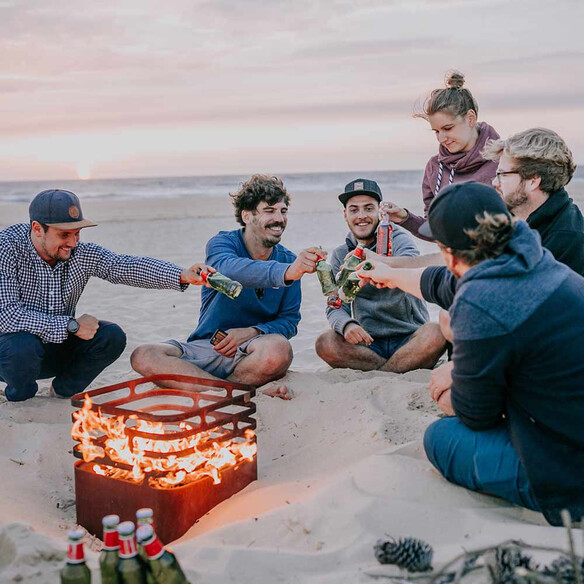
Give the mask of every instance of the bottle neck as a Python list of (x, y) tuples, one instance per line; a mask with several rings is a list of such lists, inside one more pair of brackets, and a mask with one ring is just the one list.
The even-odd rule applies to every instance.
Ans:
[(84, 563), (85, 561), (83, 543), (80, 541), (69, 541), (68, 545), (67, 558), (67, 564), (77, 564)]
[(357, 247), (356, 247), (353, 253), (354, 256), (360, 259), (362, 259), (364, 255), (364, 248), (359, 246)]
[(134, 535), (128, 537), (120, 537), (120, 547), (119, 554), (120, 558), (131, 558), (137, 555), (137, 546), (136, 539)]
[(116, 528), (110, 529), (104, 529), (104, 550), (118, 550), (120, 546), (119, 540), (119, 536)]
[(155, 534), (148, 540), (142, 542), (143, 547), (147, 554), (149, 559), (153, 560), (157, 559), (162, 556), (164, 552), (164, 548), (159, 538)]

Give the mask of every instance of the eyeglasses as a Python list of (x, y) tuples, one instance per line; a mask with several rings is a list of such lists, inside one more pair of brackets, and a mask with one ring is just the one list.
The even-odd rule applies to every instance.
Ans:
[(518, 170), (500, 171), (497, 170), (496, 173), (496, 179), (499, 183), (500, 181), (500, 177), (505, 175), (514, 174), (520, 174)]

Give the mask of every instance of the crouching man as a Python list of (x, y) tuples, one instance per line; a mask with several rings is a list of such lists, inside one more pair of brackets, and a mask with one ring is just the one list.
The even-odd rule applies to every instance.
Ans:
[(97, 225), (83, 216), (79, 200), (73, 192), (58, 189), (43, 191), (34, 198), (29, 207), (30, 224), (24, 223), (13, 225), (0, 232), (0, 381), (6, 382), (5, 394), (8, 401), (23, 401), (33, 397), (38, 391), (37, 380), (54, 377), (50, 392), (58, 397), (69, 397), (84, 390), (106, 367), (117, 359), (125, 348), (126, 336), (119, 326), (87, 314), (75, 317), (76, 305), (90, 277), (97, 277), (113, 283), (146, 288), (184, 290), (190, 284), (202, 284), (197, 265), (184, 269), (174, 264), (156, 259), (116, 254), (96, 244), (80, 242), (81, 229)]
[[(206, 248), (208, 264), (224, 275), (241, 283), (244, 287), (238, 298), (232, 299), (210, 288), (203, 288), (198, 325), (185, 342), (174, 340), (138, 347), (131, 356), (132, 368), (144, 375), (168, 373), (229, 380), (256, 386), (260, 386), (284, 376), (294, 356), (288, 339), (296, 335), (300, 316), (301, 291), (300, 280), (304, 274), (314, 272), (318, 256), (313, 248), (302, 251), (297, 257), (279, 243), (288, 221), (289, 196), (281, 180), (275, 177), (254, 174), (232, 197), (236, 219), (243, 228), (228, 232), (221, 232), (210, 239)], [(278, 386), (265, 393), (286, 399), (290, 399), (285, 386)], [(215, 346), (211, 340), (217, 330), (226, 334)]]
[(394, 269), (377, 262), (372, 271), (359, 271), (365, 280), (382, 286), (397, 287), (448, 308), (451, 296), (450, 272), (457, 278), (454, 299), (449, 309), (453, 341), (452, 387), (436, 397), (441, 409), (454, 416), (441, 419), (431, 425), (425, 433), (424, 446), (429, 460), (448, 480), (471, 489), (497, 495), (518, 505), (543, 512), (547, 520), (554, 525), (561, 525), (560, 510), (567, 508), (575, 521), (584, 514), (584, 346), (584, 279), (554, 259), (550, 252), (542, 248), (539, 237), (525, 222), (512, 217), (500, 196), (490, 187), (470, 182), (449, 187), (431, 204), (427, 223), (420, 228), (421, 233), (436, 240), (448, 266), (422, 269)]

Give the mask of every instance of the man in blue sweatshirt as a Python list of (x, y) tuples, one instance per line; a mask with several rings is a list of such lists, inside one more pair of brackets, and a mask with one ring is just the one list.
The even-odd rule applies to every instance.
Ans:
[[(203, 288), (198, 325), (185, 342), (173, 340), (158, 344), (139, 346), (131, 356), (132, 367), (144, 376), (161, 373), (188, 375), (216, 379), (226, 379), (245, 384), (260, 386), (284, 376), (294, 356), (288, 339), (296, 335), (300, 316), (301, 293), (300, 278), (306, 273), (314, 272), (318, 256), (316, 247), (303, 250), (297, 257), (279, 243), (287, 224), (289, 197), (281, 179), (260, 174), (251, 176), (232, 197), (236, 218), (243, 228), (229, 232), (221, 231), (209, 240), (206, 250), (207, 264), (226, 276), (241, 283), (244, 287), (237, 299), (232, 299), (211, 288)], [(286, 399), (290, 398), (285, 386), (277, 386), (266, 393)], [(217, 330), (226, 335), (216, 345), (211, 340)]]
[[(448, 480), (471, 489), (497, 495), (519, 505), (543, 512), (547, 520), (554, 525), (561, 524), (560, 511), (568, 508), (574, 520), (580, 520), (584, 513), (584, 363), (584, 279), (554, 258), (550, 252), (542, 248), (539, 235), (523, 221), (512, 218), (500, 196), (490, 187), (470, 182), (448, 187), (430, 206), (428, 223), (421, 228), (425, 235), (435, 238), (445, 259), (447, 268), (457, 279), (454, 300), (449, 309), (453, 339), (452, 387), (436, 398), (441, 409), (454, 416), (438, 420), (427, 429), (423, 443), (429, 460)], [(448, 307), (450, 288), (449, 278), (444, 266), (421, 269), (394, 269), (377, 262), (373, 270), (361, 273), (366, 280), (401, 289), (444, 307)]]

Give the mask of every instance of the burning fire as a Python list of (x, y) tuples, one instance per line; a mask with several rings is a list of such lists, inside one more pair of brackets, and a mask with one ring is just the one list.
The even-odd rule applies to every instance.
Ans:
[[(130, 431), (123, 416), (104, 418), (99, 410), (96, 414), (91, 408), (93, 401), (86, 395), (83, 408), (73, 413), (74, 421), (71, 433), (72, 438), (80, 442), (80, 449), (85, 463), (107, 456), (114, 464), (119, 463), (129, 466), (130, 470), (102, 464), (93, 464), (93, 472), (105, 476), (140, 482), (151, 472), (155, 475), (148, 478), (149, 485), (166, 488), (187, 484), (205, 476), (210, 476), (216, 485), (221, 482), (221, 471), (244, 460), (253, 460), (258, 446), (251, 441), (255, 435), (251, 429), (244, 430), (246, 442), (238, 442), (234, 439), (222, 442), (213, 441), (211, 432), (188, 433), (194, 428), (186, 422), (179, 423), (178, 439), (168, 439), (172, 434), (162, 424), (140, 420), (134, 413), (128, 419), (137, 421)], [(137, 432), (152, 435), (147, 437), (131, 435)]]

